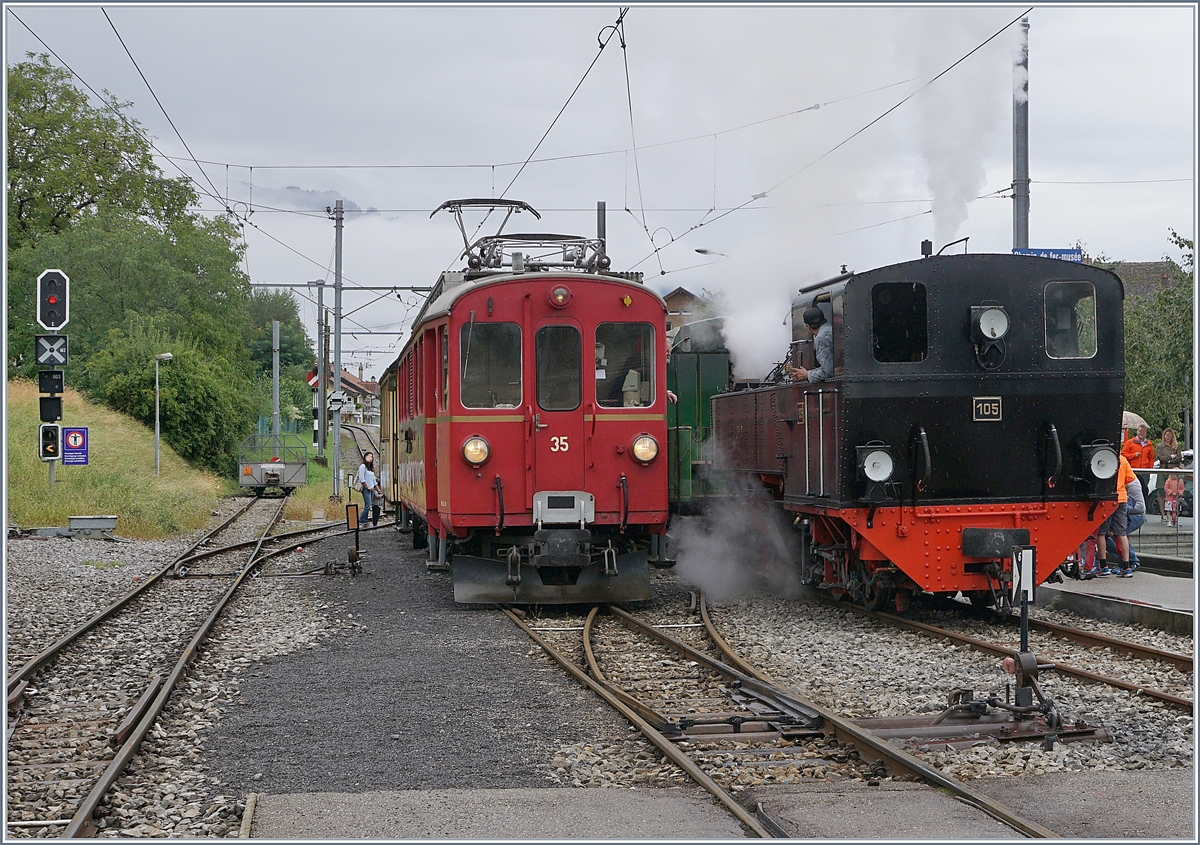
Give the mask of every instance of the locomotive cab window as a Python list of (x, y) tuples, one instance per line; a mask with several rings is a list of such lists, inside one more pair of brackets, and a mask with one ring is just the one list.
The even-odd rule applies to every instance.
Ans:
[(522, 401), (521, 371), (521, 331), (518, 324), (509, 322), (488, 323), (470, 322), (460, 328), (460, 362), (461, 366), (460, 395), (463, 406), (469, 408), (516, 408)]
[(877, 283), (872, 289), (872, 351), (875, 360), (883, 363), (918, 362), (925, 360), (927, 352), (927, 323), (926, 290), (924, 284), (908, 282), (892, 283)]
[(440, 397), (440, 406), (442, 410), (448, 410), (449, 394), (449, 379), (450, 375), (449, 356), (449, 340), (448, 327), (443, 326), (438, 329), (441, 337), (442, 375)]
[(582, 368), (582, 348), (580, 331), (573, 326), (565, 325), (551, 325), (539, 329), (536, 336), (536, 388), (539, 407), (549, 411), (564, 411), (573, 410), (579, 406), (581, 398)]
[(649, 323), (602, 323), (596, 328), (595, 353), (596, 402), (603, 407), (645, 407), (654, 403), (654, 366), (653, 329)]
[(1085, 281), (1062, 281), (1047, 283), (1045, 290), (1045, 318), (1046, 350), (1048, 356), (1057, 359), (1092, 358), (1097, 351), (1096, 312), (1096, 295), (1092, 283)]

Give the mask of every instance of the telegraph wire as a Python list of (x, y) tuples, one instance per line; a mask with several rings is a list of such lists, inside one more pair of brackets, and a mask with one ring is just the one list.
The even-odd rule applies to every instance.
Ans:
[(246, 224), (253, 226), (256, 230), (303, 259), (320, 267), (328, 273), (328, 269), (313, 259), (305, 255), (267, 232), (256, 224), (249, 220), (249, 216), (239, 214), (230, 207), (227, 199), (220, 196), (218, 191), (214, 186), (215, 193), (210, 193), (189, 174), (175, 162), (174, 157), (167, 155), (154, 143), (144, 129), (127, 117), (106, 98), (94, 88), (78, 73), (26, 23), (10, 7), (5, 10), (16, 20), (76, 79), (107, 109), (115, 114), (127, 128), (139, 135), (155, 152), (179, 171), (188, 182), (194, 185), (199, 196), (210, 198), (222, 206), (223, 211), (208, 209), (197, 209), (195, 213), (224, 213), (239, 221), (243, 230), (243, 243), (245, 243), (244, 228)]
[[(711, 224), (764, 198), (769, 194), (816, 164), (870, 128), (962, 63), (1027, 15), (1034, 9), (1030, 7), (935, 76), (862, 127), (798, 170), (778, 182), (766, 191), (754, 194), (750, 199), (710, 220), (694, 225), (677, 238), (673, 238), (666, 246), (670, 245), (700, 228)], [(662, 250), (656, 246), (654, 251), (631, 266), (630, 269), (635, 268)]]
[[(622, 24), (624, 16), (628, 13), (630, 7), (622, 7), (615, 25), (603, 28), (598, 36), (599, 49), (583, 75), (527, 158), (502, 192), (499, 198), (503, 199), (523, 172), (555, 126), (598, 61), (604, 50)], [(489, 209), (473, 233), (477, 234), (493, 211)], [(604, 31), (612, 30), (608, 37), (604, 38)]]
[[(484, 163), (436, 164), (339, 164), (251, 165), (201, 159), (201, 163), (227, 167), (254, 168), (265, 170), (398, 170), (421, 169), (437, 170), (442, 169), (493, 169), (520, 166), (520, 161)], [(642, 151), (725, 135), (811, 111), (816, 111), (826, 107), (912, 82), (912, 78), (814, 104), (780, 114), (728, 128), (682, 138), (640, 145)], [(629, 149), (615, 149), (529, 159), (526, 163), (531, 164), (553, 163), (562, 161), (627, 154), (633, 151)]]
[(209, 177), (194, 155), (143, 72), (105, 9), (101, 6), (101, 11), (112, 29), (133, 65), (181, 143), (207, 182), (215, 195), (219, 195), (219, 190)]
[(501, 194), (499, 198), (504, 198), (548, 136), (598, 61), (604, 50), (621, 25), (631, 7), (622, 7), (620, 11), (616, 24), (611, 27), (612, 31), (606, 39), (600, 40), (604, 29), (598, 37), (599, 48), (591, 63), (545, 132), (518, 171)]

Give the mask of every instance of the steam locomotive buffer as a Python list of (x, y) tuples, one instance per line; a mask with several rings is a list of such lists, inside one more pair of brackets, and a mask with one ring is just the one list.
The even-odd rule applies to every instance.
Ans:
[(801, 289), (792, 306), (793, 336), (788, 362), (814, 369), (817, 364), (802, 312), (816, 306), (832, 326), (834, 373), (828, 381), (783, 382), (781, 365), (772, 384), (713, 397), (714, 452), (719, 469), (762, 485), (798, 532), (799, 564), (805, 582), (880, 610), (892, 603), (901, 612), (915, 593), (963, 594), (978, 606), (1012, 609), (1013, 546), (1036, 549), (1035, 583), (1041, 584), (1115, 507), (1115, 479), (1124, 388), (1122, 281), (1112, 272), (1089, 265), (1021, 255), (928, 256), (862, 273), (849, 272)]

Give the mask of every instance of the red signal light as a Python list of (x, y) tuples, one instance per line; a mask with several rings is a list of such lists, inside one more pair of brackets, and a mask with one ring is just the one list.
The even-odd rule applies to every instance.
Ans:
[(47, 298), (48, 303), (53, 305), (58, 303), (58, 299), (57, 296), (52, 295)]

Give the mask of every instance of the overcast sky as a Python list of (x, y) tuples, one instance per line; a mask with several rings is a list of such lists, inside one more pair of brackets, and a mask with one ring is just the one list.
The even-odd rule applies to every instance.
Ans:
[[(680, 286), (726, 293), (740, 370), (752, 376), (781, 356), (789, 335), (782, 321), (795, 288), (808, 281), (920, 257), (922, 239), (974, 252), (1010, 252), (1014, 68), (1025, 6), (632, 6), (616, 34), (616, 5), (449, 6), (5, 5), (5, 51), (9, 65), (48, 48), (86, 84), (126, 100), (161, 152), (164, 172), (195, 177), (207, 210), (228, 205), (245, 218), (246, 268), (255, 284), (333, 280), (334, 226), (323, 210), (339, 198), (347, 208), (343, 257), (345, 329), (378, 332), (344, 339), (343, 365), (378, 377), (397, 349), (415, 298), (350, 290), (354, 285), (430, 286), (442, 269), (457, 268), (463, 243), (451, 215), (430, 212), (448, 198), (503, 197), (527, 201), (544, 216), (518, 218), (507, 230), (595, 235), (597, 201), (606, 201), (609, 250), (615, 269), (638, 269), (660, 294)], [(1193, 235), (1196, 209), (1196, 17), (1193, 5), (1032, 7), (1029, 18), (1030, 246), (1074, 248), (1114, 260), (1153, 261), (1170, 252), (1169, 229)], [(315, 335), (315, 290), (300, 289), (301, 313)]]

